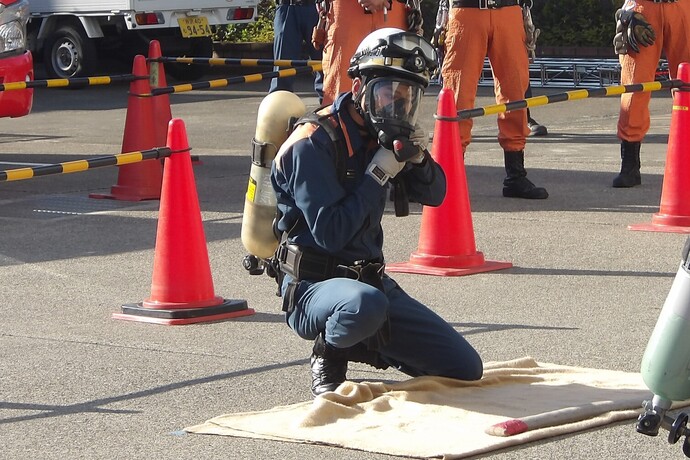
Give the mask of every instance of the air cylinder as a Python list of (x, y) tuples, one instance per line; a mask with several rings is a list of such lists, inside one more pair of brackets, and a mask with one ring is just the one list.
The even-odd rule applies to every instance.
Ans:
[(273, 221), (276, 215), (276, 197), (271, 182), (271, 165), (280, 147), (290, 134), (292, 124), (306, 112), (306, 107), (299, 97), (291, 92), (279, 90), (268, 94), (259, 105), (255, 134), (252, 140), (252, 161), (245, 201), (241, 232), (241, 240), (245, 248), (250, 254), (263, 259), (269, 259), (276, 250), (278, 242), (273, 230)]
[(648, 344), (642, 360), (641, 371), (644, 382), (653, 393), (659, 397), (671, 401), (678, 401), (690, 398), (690, 261), (688, 256), (690, 251), (690, 237), (683, 248), (681, 263)]

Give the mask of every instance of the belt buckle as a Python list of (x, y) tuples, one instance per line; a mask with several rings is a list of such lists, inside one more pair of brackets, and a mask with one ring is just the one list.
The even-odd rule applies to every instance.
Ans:
[(351, 266), (341, 264), (335, 268), (340, 269), (344, 276), (343, 277), (359, 281), (361, 277), (361, 265), (356, 264)]
[(499, 8), (499, 4), (498, 0), (479, 0), (479, 9), (494, 9)]

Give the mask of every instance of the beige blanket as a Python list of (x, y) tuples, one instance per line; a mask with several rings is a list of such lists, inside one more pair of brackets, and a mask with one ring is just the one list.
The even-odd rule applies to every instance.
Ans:
[(476, 382), (466, 382), (436, 377), (420, 377), (393, 384), (374, 382), (345, 382), (334, 392), (324, 394), (313, 401), (278, 407), (263, 411), (231, 414), (219, 416), (199, 425), (186, 428), (187, 432), (225, 435), (307, 443), (317, 443), (386, 454), (425, 458), (432, 457), (461, 458), (544, 438), (587, 429), (626, 419), (634, 419), (639, 414), (643, 400), (651, 397), (639, 374), (538, 363), (529, 357), (513, 361), (490, 363), (485, 366), (484, 378)]

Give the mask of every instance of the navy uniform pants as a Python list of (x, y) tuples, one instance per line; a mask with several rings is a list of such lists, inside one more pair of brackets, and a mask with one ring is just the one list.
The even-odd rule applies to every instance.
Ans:
[[(305, 41), (309, 60), (322, 60), (322, 52), (315, 50), (311, 43), (312, 30), (318, 21), (318, 13), (313, 2), (311, 4), (297, 5), (284, 4), (277, 6), (274, 19), (274, 34), (273, 53), (274, 59), (289, 60), (304, 60), (303, 49), (303, 43)], [(270, 85), (269, 92), (280, 90), (294, 91), (294, 85), (295, 77), (285, 77), (281, 78), (273, 78)], [(314, 88), (321, 102), (323, 94), (323, 72), (315, 72)], [(282, 70), (278, 66), (274, 70)]]
[(476, 380), (482, 377), (483, 368), (481, 359), (476, 351), (453, 327), (426, 306), (411, 297), (391, 278), (383, 276), (384, 292), (362, 282), (345, 278), (336, 278), (314, 283), (302, 281), (295, 292), (295, 306), (286, 319), (289, 326), (301, 337), (308, 340), (314, 340), (321, 332), (325, 332), (325, 341), (338, 348), (346, 348), (365, 341), (376, 334), (387, 321), (390, 333), (387, 343), (381, 344), (377, 351), (384, 362), (413, 377), (425, 375), (440, 376), (464, 380)]

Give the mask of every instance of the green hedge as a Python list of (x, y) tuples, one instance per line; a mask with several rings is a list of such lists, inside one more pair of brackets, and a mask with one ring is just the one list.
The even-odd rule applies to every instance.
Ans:
[(273, 41), (273, 20), (275, 13), (276, 2), (273, 0), (260, 0), (256, 22), (245, 24), (224, 26), (217, 29), (214, 38), (215, 41), (240, 43), (249, 42), (259, 42), (264, 43)]
[[(535, 26), (542, 30), (538, 42), (538, 46), (563, 46), (610, 47), (615, 27), (613, 17), (616, 10), (620, 7), (624, 0), (534, 0), (532, 13)], [(215, 40), (233, 42), (273, 42), (273, 29), (272, 25), (275, 9), (275, 0), (260, 0), (258, 20), (253, 23), (219, 28), (216, 32)], [(422, 0), (425, 36), (429, 37), (433, 31), (438, 5), (438, 0)]]
[(614, 13), (622, 4), (624, 0), (534, 0), (532, 14), (535, 26), (542, 30), (537, 45), (546, 46), (572, 46), (611, 47), (615, 28)]

